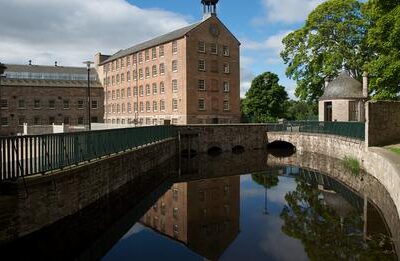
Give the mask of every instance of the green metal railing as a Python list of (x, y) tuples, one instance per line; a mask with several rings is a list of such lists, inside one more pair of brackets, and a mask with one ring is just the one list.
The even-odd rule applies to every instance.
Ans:
[(292, 132), (296, 132), (313, 133), (335, 135), (356, 139), (361, 140), (365, 140), (365, 123), (359, 122), (330, 122), (308, 121), (288, 121), (290, 122), (276, 123), (267, 123), (267, 131)]
[(8, 180), (17, 178), (46, 172), (74, 165), (131, 149), (146, 145), (169, 138), (176, 137), (177, 133), (175, 126), (167, 126), (154, 126), (120, 129), (104, 130), (87, 132), (65, 133), (57, 134), (5, 137), (0, 137), (0, 180)]

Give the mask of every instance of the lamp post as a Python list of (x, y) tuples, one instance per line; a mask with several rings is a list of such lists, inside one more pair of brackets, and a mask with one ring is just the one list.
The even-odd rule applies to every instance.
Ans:
[(2, 116), (1, 111), (2, 107), (1, 100), (1, 81), (2, 77), (6, 77), (4, 76), (3, 75), (4, 71), (8, 68), (3, 64), (0, 61), (0, 135), (1, 137), (2, 121)]
[(91, 61), (86, 61), (82, 63), (87, 65), (87, 108), (88, 126), (88, 130), (91, 131), (91, 102), (90, 95), (91, 97), (90, 90), (90, 67), (93, 62)]

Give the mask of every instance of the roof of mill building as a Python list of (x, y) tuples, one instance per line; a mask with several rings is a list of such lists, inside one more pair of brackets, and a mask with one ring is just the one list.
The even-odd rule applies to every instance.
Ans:
[(361, 83), (350, 76), (348, 72), (344, 71), (339, 74), (337, 78), (330, 82), (325, 88), (324, 93), (319, 100), (340, 99), (355, 99), (353, 98), (360, 99), (365, 98), (363, 94), (363, 88)]
[[(7, 68), (4, 73), (6, 77), (2, 79), (2, 85), (7, 86), (16, 86), (39, 87), (87, 87), (87, 67), (76, 67), (54, 66), (32, 65), (5, 64)], [(90, 80), (91, 78), (90, 87), (102, 87), (101, 83), (99, 82), (96, 70), (93, 68), (90, 72)]]

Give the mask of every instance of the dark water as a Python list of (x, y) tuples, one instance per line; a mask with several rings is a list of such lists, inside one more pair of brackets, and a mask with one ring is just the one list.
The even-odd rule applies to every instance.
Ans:
[[(117, 192), (76, 214), (30, 235), (0, 248), (4, 255), (14, 255), (10, 260), (166, 260), (366, 260), (397, 260), (396, 249), (397, 245), (391, 240), (399, 230), (399, 221), (391, 199), (382, 193), (375, 200), (373, 190), (378, 191), (382, 189), (380, 184), (369, 181), (362, 196), (336, 179), (323, 174), (326, 170), (315, 170), (284, 165), (292, 159), (283, 160), (261, 153), (236, 155), (221, 155), (216, 157), (198, 156), (189, 160), (175, 160), (167, 166), (149, 173), (145, 179), (135, 180)], [(307, 159), (301, 158), (301, 162), (311, 165), (325, 160), (336, 166), (331, 172), (332, 176), (344, 175), (339, 162), (315, 155)], [(359, 184), (370, 178), (366, 176), (362, 179), (349, 177), (349, 183)], [(377, 208), (375, 202), (386, 202)], [(158, 175), (167, 171), (170, 175)], [(365, 191), (370, 192), (368, 197)]]
[[(340, 183), (318, 173), (290, 167), (282, 167), (281, 169), (264, 171), (252, 174), (180, 183), (175, 183), (117, 243), (105, 256), (102, 260), (131, 260), (135, 258), (142, 260), (203, 260), (204, 258), (212, 260), (323, 260), (353, 259), (390, 260), (396, 259), (393, 248), (389, 241), (390, 235), (377, 209), (368, 203), (364, 215), (364, 200)], [(364, 228), (364, 217), (372, 221)]]

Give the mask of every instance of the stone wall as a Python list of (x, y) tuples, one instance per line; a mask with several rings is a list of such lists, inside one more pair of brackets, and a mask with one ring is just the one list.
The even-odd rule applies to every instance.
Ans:
[(397, 143), (395, 142), (400, 142), (400, 102), (390, 101), (368, 101), (366, 108), (366, 118), (367, 122), (366, 127), (366, 141), (368, 147), (373, 146), (382, 146)]
[(329, 156), (335, 158), (342, 159), (346, 156), (349, 156), (358, 160), (362, 168), (363, 169), (374, 177), (383, 185), (390, 195), (396, 205), (398, 215), (400, 215), (400, 192), (399, 188), (400, 184), (400, 163), (397, 156), (382, 148), (369, 148), (365, 146), (364, 142), (338, 136), (299, 133), (268, 132), (268, 141), (280, 140), (289, 142), (296, 146), (298, 152), (311, 152)]
[[(7, 207), (8, 211), (13, 213), (14, 218), (8, 219), (12, 221), (14, 225), (12, 230), (7, 229), (7, 226), (0, 226), (8, 231), (0, 231), (0, 241), (4, 241), (26, 235), (67, 216), (71, 215), (102, 198), (108, 195), (112, 192), (172, 157), (176, 155), (176, 139), (169, 139), (151, 145), (82, 165), (60, 172), (43, 176), (41, 175), (18, 180), (16, 184), (12, 184), (9, 186), (16, 186), (15, 193), (11, 193), (10, 197), (15, 201), (12, 207)], [(1, 196), (2, 199), (7, 196)]]
[(211, 147), (218, 147), (222, 149), (222, 151), (231, 151), (234, 146), (242, 146), (246, 150), (262, 149), (266, 147), (268, 141), (266, 131), (266, 126), (262, 124), (233, 124), (225, 125), (219, 124), (221, 125), (195, 125), (179, 126), (179, 131), (181, 134), (181, 151), (189, 148), (199, 153), (206, 153)]

